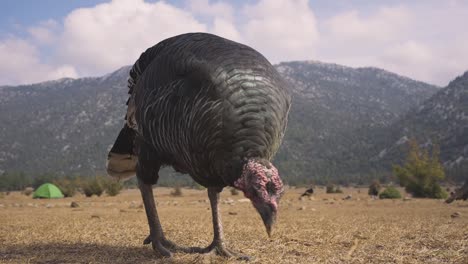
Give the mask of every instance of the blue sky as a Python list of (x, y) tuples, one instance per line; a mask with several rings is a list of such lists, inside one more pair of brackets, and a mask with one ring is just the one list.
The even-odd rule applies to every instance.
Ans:
[(89, 7), (93, 7), (97, 4), (107, 2), (104, 0), (84, 0), (74, 1), (52, 0), (17, 0), (13, 1), (0, 1), (0, 27), (2, 31), (2, 35), (14, 32), (18, 26), (23, 27), (31, 26), (45, 20), (51, 19), (60, 20), (64, 18), (67, 14), (77, 8)]
[(171, 1), (115, 0), (111, 1), (95, 0), (66, 1), (60, 0), (17, 0), (0, 2), (0, 60), (11, 62), (0, 65), (0, 85), (30, 83), (65, 77), (99, 76), (117, 69), (122, 66), (132, 64), (142, 51), (165, 38), (186, 32), (200, 31), (212, 33), (250, 45), (262, 53), (273, 63), (294, 60), (316, 60), (341, 64), (354, 67), (377, 66), (415, 79), (445, 86), (450, 80), (468, 70), (468, 32), (465, 26), (468, 22), (468, 1), (430, 1), (385, 1), (341, 0), (335, 1), (315, 0), (248, 0), (242, 1), (188, 0)]

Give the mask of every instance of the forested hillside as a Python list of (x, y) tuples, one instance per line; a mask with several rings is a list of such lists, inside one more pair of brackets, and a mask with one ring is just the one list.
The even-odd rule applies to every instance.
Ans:
[[(388, 177), (391, 163), (401, 161), (405, 151), (393, 151), (392, 146), (401, 144), (405, 137), (425, 135), (425, 139), (434, 137), (441, 142), (442, 160), (452, 168), (454, 163), (463, 165), (466, 155), (466, 122), (462, 123), (468, 114), (464, 103), (466, 92), (466, 75), (452, 82), (450, 86), (444, 89), (375, 68), (352, 68), (339, 65), (312, 61), (308, 62), (288, 62), (277, 65), (277, 69), (291, 84), (293, 100), (289, 123), (284, 142), (275, 160), (285, 180), (291, 184), (336, 182), (366, 182), (370, 179)], [(104, 173), (106, 156), (124, 121), (125, 104), (128, 95), (126, 85), (129, 67), (123, 67), (117, 71), (99, 78), (65, 79), (29, 85), (0, 87), (0, 172), (21, 172), (33, 176), (45, 173), (64, 175), (95, 175)], [(447, 117), (442, 123), (440, 117)], [(413, 131), (406, 134), (400, 131)], [(170, 181), (170, 177), (162, 177)]]

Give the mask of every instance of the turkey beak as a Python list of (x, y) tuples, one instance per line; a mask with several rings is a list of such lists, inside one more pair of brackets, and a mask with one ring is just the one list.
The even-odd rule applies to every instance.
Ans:
[(272, 228), (276, 220), (276, 209), (271, 206), (267, 204), (262, 205), (256, 208), (260, 215), (266, 228), (267, 233), (270, 238), (271, 236)]

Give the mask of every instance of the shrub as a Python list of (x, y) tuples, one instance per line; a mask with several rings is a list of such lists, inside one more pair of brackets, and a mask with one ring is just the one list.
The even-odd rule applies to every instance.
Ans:
[(198, 190), (202, 190), (206, 189), (205, 187), (195, 182), (193, 182), (192, 187), (191, 185), (192, 189)]
[(46, 173), (36, 176), (32, 182), (32, 187), (36, 189), (37, 188), (43, 184), (46, 183), (54, 182), (58, 177), (57, 175), (49, 173)]
[(107, 181), (106, 181), (105, 185), (105, 189), (106, 193), (110, 196), (115, 196), (119, 194), (123, 187), (121, 183), (115, 180), (111, 179)]
[(175, 188), (174, 186), (174, 189), (171, 193), (172, 196), (182, 196), (183, 194), (182, 195), (182, 190), (180, 186), (176, 186)]
[(415, 140), (409, 141), (409, 151), (406, 163), (403, 167), (399, 166), (394, 166), (393, 169), (394, 174), (398, 177), (401, 186), (405, 187), (405, 190), (410, 193), (415, 197), (430, 198), (440, 198), (447, 197), (447, 193), (441, 188), (438, 181), (445, 179), (445, 172), (439, 160), (439, 150), (437, 146), (432, 147), (432, 155), (429, 155), (428, 150), (421, 150)]
[(448, 198), (448, 192), (443, 189), (440, 185), (436, 184), (432, 186), (431, 195), (432, 193), (432, 198), (439, 199), (444, 199)]
[(57, 179), (59, 180), (55, 180), (53, 183), (58, 186), (58, 187), (62, 192), (65, 197), (72, 197), (76, 194), (77, 184), (76, 182), (69, 179)]
[(239, 195), (239, 191), (237, 189), (233, 188), (230, 189), (231, 195), (236, 196), (234, 195)]
[(91, 179), (85, 182), (82, 187), (84, 193), (86, 197), (90, 197), (93, 195), (101, 196), (101, 195), (103, 192), (103, 188), (98, 178), (94, 178), (96, 179)]
[(374, 180), (369, 187), (368, 194), (372, 196), (377, 196), (379, 194), (381, 187), (380, 182), (378, 180)]
[(326, 187), (326, 193), (343, 193), (343, 192), (340, 188), (339, 186), (335, 186), (334, 184), (328, 184)]
[(4, 173), (0, 173), (0, 191), (4, 191), (23, 190), (29, 186), (33, 186), (32, 183), (32, 178), (21, 172), (2, 172)]
[(391, 187), (387, 187), (384, 191), (379, 194), (379, 198), (382, 199), (397, 199), (402, 198), (402, 197), (399, 191), (394, 187), (390, 186)]

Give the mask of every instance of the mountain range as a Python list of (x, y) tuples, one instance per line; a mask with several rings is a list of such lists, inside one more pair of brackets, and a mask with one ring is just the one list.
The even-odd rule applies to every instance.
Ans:
[(381, 148), (375, 161), (379, 166), (384, 167), (396, 162), (401, 161), (402, 155), (406, 150), (405, 142), (411, 138), (416, 139), (421, 146), (429, 149), (436, 144), (440, 149), (440, 158), (449, 174), (453, 179), (458, 180), (468, 179), (468, 72), (466, 72), (452, 81), (447, 86), (419, 105), (415, 110), (406, 113), (396, 122), (381, 132), (383, 144), (376, 145)]
[[(440, 144), (441, 158), (447, 168), (457, 169), (459, 175), (463, 175), (468, 158), (468, 72), (457, 78), (444, 88), (417, 81), (377, 68), (354, 68), (314, 61), (282, 62), (275, 67), (291, 85), (293, 101), (289, 122), (284, 142), (274, 160), (287, 183), (296, 184), (321, 183), (330, 181), (345, 182), (365, 182), (373, 178), (380, 178), (390, 173), (392, 164), (403, 161), (405, 153), (404, 142), (410, 138), (415, 138), (423, 145)], [(98, 78), (63, 79), (28, 85), (0, 87), (0, 171), (20, 171), (34, 175), (45, 173), (92, 175), (104, 173), (106, 155), (123, 124), (128, 93), (127, 82), (129, 65), (109, 74)]]

